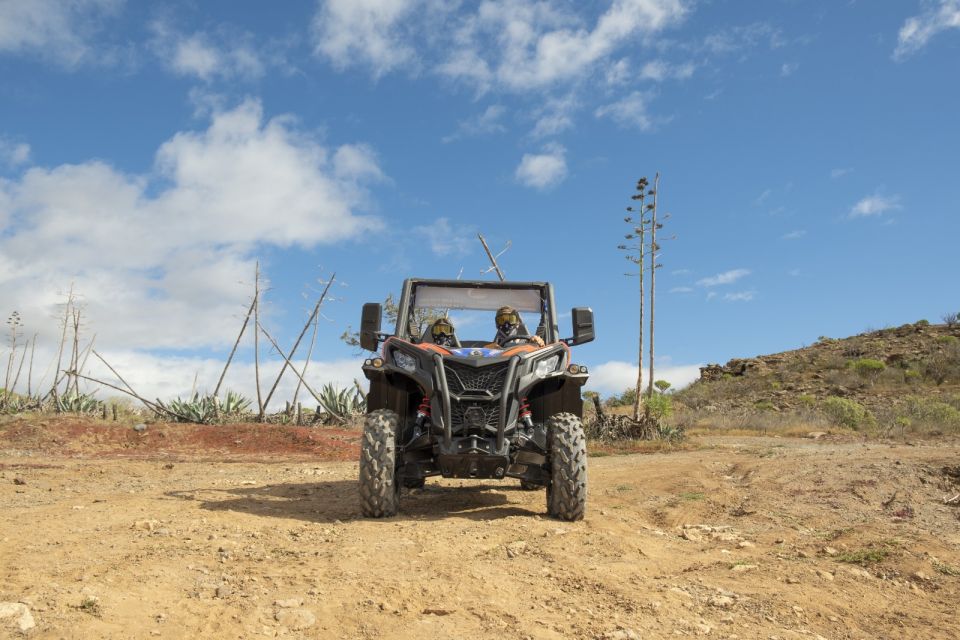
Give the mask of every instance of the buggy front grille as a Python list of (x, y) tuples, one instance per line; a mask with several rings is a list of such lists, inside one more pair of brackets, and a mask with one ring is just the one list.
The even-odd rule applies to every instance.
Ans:
[(483, 402), (453, 401), (451, 408), (451, 417), (454, 428), (465, 427), (467, 432), (473, 432), (482, 433), (488, 428), (495, 430), (497, 428), (500, 414), (499, 402)]
[(459, 395), (478, 395), (495, 396), (502, 391), (505, 377), (509, 366), (509, 362), (504, 362), (477, 367), (460, 363), (445, 361), (444, 368), (450, 392)]

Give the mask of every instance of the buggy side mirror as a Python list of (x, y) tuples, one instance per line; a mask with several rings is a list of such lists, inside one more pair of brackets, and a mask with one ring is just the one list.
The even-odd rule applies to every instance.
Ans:
[(573, 337), (564, 341), (570, 346), (581, 344), (593, 341), (595, 337), (593, 312), (591, 308), (587, 307), (573, 308), (571, 313), (573, 329)]
[(369, 351), (376, 351), (379, 343), (378, 335), (381, 329), (382, 307), (381, 303), (367, 303), (363, 305), (360, 329), (360, 344), (363, 349)]

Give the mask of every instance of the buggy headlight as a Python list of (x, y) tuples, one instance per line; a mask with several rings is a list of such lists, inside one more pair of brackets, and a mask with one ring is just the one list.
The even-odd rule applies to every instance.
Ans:
[(560, 362), (560, 353), (555, 355), (538, 361), (534, 371), (537, 376), (544, 377), (556, 370)]
[(393, 354), (394, 363), (400, 368), (412, 373), (417, 369), (417, 360), (412, 356), (401, 351), (394, 351)]

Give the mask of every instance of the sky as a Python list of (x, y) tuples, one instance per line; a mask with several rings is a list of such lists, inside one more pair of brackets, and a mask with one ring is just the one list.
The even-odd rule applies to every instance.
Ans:
[[(659, 211), (665, 216), (656, 303), (656, 376), (681, 386), (695, 379), (702, 364), (802, 347), (823, 336), (840, 337), (960, 310), (957, 275), (960, 78), (960, 0), (809, 1), (641, 0), (441, 2), (437, 0), (208, 1), (137, 3), (121, 0), (0, 0), (0, 316), (20, 312), (22, 341), (37, 334), (35, 385), (49, 385), (65, 294), (72, 286), (83, 305), (82, 337), (147, 397), (165, 397), (212, 390), (249, 305), (257, 262), (264, 277), (263, 324), (286, 350), (295, 340), (326, 281), (336, 276), (323, 308), (308, 383), (351, 384), (363, 358), (338, 338), (359, 323), (361, 305), (397, 293), (404, 277), (494, 279), (476, 234), (487, 237), (509, 279), (552, 281), (560, 310), (589, 305), (596, 314), (597, 340), (573, 352), (594, 374), (588, 386), (606, 394), (624, 390), (636, 378), (638, 294), (622, 251), (625, 210), (638, 178), (661, 172)], [(253, 347), (247, 335), (226, 385), (253, 395)], [(263, 341), (267, 383), (281, 361)], [(86, 368), (94, 378), (113, 379), (93, 357)], [(287, 377), (277, 397), (290, 397), (295, 380)], [(8, 334), (0, 357), (5, 365), (10, 352)]]

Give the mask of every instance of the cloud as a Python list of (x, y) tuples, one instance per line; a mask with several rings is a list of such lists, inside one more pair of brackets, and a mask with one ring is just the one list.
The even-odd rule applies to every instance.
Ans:
[(524, 154), (515, 172), (515, 179), (523, 185), (543, 190), (557, 185), (565, 179), (567, 174), (567, 167), (564, 147), (556, 144), (550, 144), (544, 147), (543, 154)]
[(0, 166), (17, 167), (26, 163), (30, 159), (31, 149), (30, 145), (25, 143), (16, 143), (0, 137)]
[(639, 76), (644, 79), (659, 82), (670, 78), (677, 79), (686, 79), (691, 78), (695, 70), (695, 65), (691, 63), (685, 63), (681, 65), (676, 65), (659, 59), (645, 63), (640, 70)]
[(795, 230), (785, 234), (780, 238), (788, 240), (798, 239), (803, 237), (807, 234), (807, 230)]
[(750, 274), (751, 270), (741, 268), (731, 270), (717, 274), (713, 276), (698, 280), (696, 284), (703, 287), (709, 287), (730, 284)]
[(504, 2), (482, 2), (462, 13), (454, 13), (455, 4), (434, 0), (322, 0), (312, 25), (316, 53), (330, 60), (339, 70), (354, 66), (368, 66), (375, 77), (400, 69), (417, 70), (429, 60), (433, 70), (445, 77), (468, 84), (483, 92), (495, 88), (518, 92), (541, 89), (586, 78), (596, 70), (611, 71), (616, 77), (618, 62), (609, 62), (612, 55), (618, 50), (680, 22), (688, 11), (684, 0), (616, 0), (589, 25), (570, 5), (523, 0)]
[(366, 186), (374, 170), (342, 159), (357, 155), (358, 146), (347, 146), (333, 152), (297, 129), (289, 116), (265, 119), (259, 101), (247, 100), (236, 107), (212, 114), (206, 130), (178, 132), (158, 148), (153, 169), (145, 174), (128, 174), (98, 160), (49, 168), (31, 166), (16, 180), (0, 180), (0, 296), (35, 324), (55, 314), (60, 292), (71, 285), (87, 296), (85, 317), (101, 343), (115, 349), (192, 349), (225, 345), (235, 332), (234, 317), (248, 299), (253, 271), (254, 254), (258, 247), (310, 247), (352, 239), (379, 226), (378, 220), (361, 214), (369, 199)]
[(440, 217), (431, 224), (414, 227), (414, 232), (427, 240), (434, 254), (441, 257), (452, 254), (464, 255), (470, 252), (472, 247), (471, 236), (476, 231), (471, 227), (459, 227), (454, 229), (447, 217)]
[(554, 136), (574, 127), (573, 114), (581, 106), (575, 95), (571, 94), (560, 98), (550, 98), (545, 105), (535, 112), (536, 123), (530, 135), (534, 138), (540, 138)]
[(723, 301), (734, 302), (741, 302), (752, 301), (755, 296), (755, 291), (740, 291), (742, 292), (728, 293), (723, 296)]
[(618, 101), (595, 109), (595, 116), (599, 118), (608, 117), (621, 126), (639, 129), (641, 131), (651, 131), (657, 123), (647, 112), (648, 105), (652, 98), (651, 94), (647, 92), (635, 91)]
[[(606, 395), (620, 394), (628, 388), (635, 387), (638, 373), (638, 367), (630, 363), (619, 361), (611, 361), (590, 367), (590, 377), (584, 388)], [(663, 379), (671, 383), (671, 389), (681, 389), (699, 378), (699, 370), (700, 364), (689, 365), (657, 366), (654, 372), (657, 380)], [(644, 369), (644, 384), (648, 383), (648, 371)]]
[(747, 25), (735, 26), (718, 31), (706, 37), (703, 43), (702, 50), (707, 53), (716, 54), (733, 54), (765, 44), (771, 49), (781, 48), (785, 43), (780, 29), (769, 24), (759, 22)]
[(831, 179), (838, 179), (847, 175), (853, 172), (855, 170), (852, 168), (836, 168), (831, 170), (830, 175)]
[(889, 211), (901, 208), (899, 196), (884, 196), (876, 193), (875, 195), (864, 197), (853, 206), (848, 214), (850, 218), (879, 216)]
[(413, 63), (416, 58), (416, 53), (408, 37), (405, 19), (412, 16), (424, 3), (414, 0), (327, 0), (321, 3), (312, 25), (315, 53), (330, 60), (336, 68), (342, 70), (356, 64), (368, 66), (376, 78), (395, 69)]
[(442, 138), (442, 142), (449, 143), (467, 137), (474, 137), (506, 132), (506, 126), (500, 121), (506, 112), (506, 107), (496, 104), (487, 107), (481, 114), (460, 122), (456, 132)]
[(780, 73), (781, 77), (788, 77), (792, 75), (800, 67), (799, 63), (784, 63), (781, 67)]
[(936, 35), (949, 29), (960, 29), (960, 0), (940, 0), (925, 2), (926, 8), (920, 15), (908, 18), (904, 23), (898, 33), (898, 42), (893, 55), (895, 60), (901, 61), (920, 50)]
[(689, 293), (695, 290), (691, 287), (683, 286), (678, 287), (670, 288), (669, 293)]
[(772, 189), (766, 189), (755, 199), (754, 204), (759, 206), (766, 202), (772, 194)]
[(236, 33), (223, 29), (215, 33), (197, 32), (190, 34), (181, 33), (165, 21), (156, 21), (151, 26), (154, 35), (150, 43), (151, 48), (165, 66), (177, 75), (195, 77), (208, 82), (217, 79), (258, 79), (265, 74), (268, 66), (263, 54), (254, 47), (252, 35), (245, 33)]
[(35, 54), (71, 68), (83, 62), (93, 61), (95, 57), (90, 41), (97, 30), (102, 19), (116, 13), (123, 4), (123, 0), (11, 0), (0, 3), (0, 53)]

